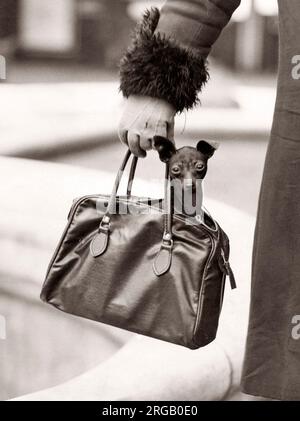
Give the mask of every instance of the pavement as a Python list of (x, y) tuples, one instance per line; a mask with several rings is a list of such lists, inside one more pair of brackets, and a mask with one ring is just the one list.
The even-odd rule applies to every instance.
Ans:
[[(27, 83), (5, 83), (0, 86), (0, 105), (1, 109), (0, 130), (0, 155), (46, 159), (51, 155), (59, 155), (85, 149), (90, 145), (104, 145), (117, 137), (116, 130), (118, 121), (122, 111), (123, 100), (118, 92), (117, 80), (69, 81), (65, 80), (58, 83), (43, 81), (34, 84), (32, 80)], [(0, 248), (2, 257), (0, 267), (0, 272), (9, 274), (14, 278), (25, 278), (36, 287), (40, 287), (45, 269), (58, 237), (65, 224), (66, 213), (74, 197), (97, 191), (110, 192), (114, 174), (103, 166), (100, 172), (86, 169), (12, 158), (0, 158), (0, 172), (8, 182), (0, 185), (2, 199), (0, 228), (1, 234)], [(234, 77), (223, 71), (216, 71), (211, 77), (215, 82), (210, 84), (201, 97), (202, 107), (178, 117), (176, 123), (177, 137), (181, 139), (195, 135), (221, 140), (226, 139), (267, 139), (270, 130), (275, 98), (275, 83), (254, 83)], [(232, 246), (231, 260), (240, 286), (236, 293), (227, 292), (218, 339), (224, 348), (233, 351), (234, 371), (238, 374), (241, 368), (248, 314), (252, 242), (255, 219), (233, 203), (232, 207), (223, 203), (223, 197), (219, 194), (212, 200), (208, 194), (207, 206), (229, 234)], [(232, 156), (232, 148), (226, 150), (212, 166), (210, 173), (220, 176), (216, 168), (230, 169), (234, 168), (233, 180), (240, 180), (229, 184), (224, 174), (223, 187), (218, 189), (212, 184), (211, 190), (218, 192), (239, 188), (246, 190), (244, 184), (240, 182), (241, 172), (231, 163), (240, 161), (251, 152), (246, 141), (243, 151), (234, 147), (236, 155)], [(138, 195), (146, 190), (151, 197), (159, 194), (156, 184), (141, 179), (134, 185)], [(240, 192), (236, 190), (234, 196), (241, 200)], [(251, 178), (248, 185), (259, 184)], [(252, 176), (251, 168), (246, 167), (247, 173)], [(262, 158), (265, 145), (260, 145)], [(240, 234), (242, 230), (245, 234), (241, 240)], [(258, 192), (256, 186), (253, 198)], [(108, 161), (107, 154), (103, 154), (104, 158)], [(43, 227), (39, 231), (36, 226)], [(16, 263), (15, 255), (19, 256)]]
[[(58, 82), (49, 82), (42, 78), (34, 84), (32, 79), (23, 84), (20, 75), (16, 82), (0, 84), (0, 105), (1, 109), (0, 132), (0, 155), (30, 157), (38, 158), (84, 148), (89, 145), (103, 144), (117, 138), (117, 127), (124, 101), (118, 90), (118, 80), (101, 80), (81, 80), (77, 82), (67, 77)], [(181, 138), (200, 134), (204, 137), (221, 139), (267, 138), (270, 130), (275, 99), (275, 82), (273, 78), (266, 84), (257, 83), (235, 76), (218, 67), (213, 67), (211, 80), (201, 97), (201, 106), (185, 114), (178, 116), (176, 120), (176, 137)]]
[[(26, 359), (26, 371), (21, 371), (22, 393), (27, 393), (37, 388), (35, 379), (39, 379), (39, 388), (49, 387), (57, 382), (57, 374), (53, 368), (58, 365), (65, 377), (60, 382), (79, 374), (75, 365), (90, 365), (93, 360), (96, 365), (96, 355), (91, 353), (96, 347), (90, 343), (78, 360), (75, 354), (72, 332), (63, 324), (62, 314), (54, 311), (44, 316), (39, 312), (34, 313), (38, 320), (33, 319), (33, 311), (39, 303), (39, 293), (50, 258), (65, 225), (68, 211), (74, 198), (99, 191), (109, 194), (114, 177), (113, 173), (31, 160), (0, 157), (0, 178), (8, 181), (0, 184), (1, 203), (0, 216), (0, 294), (2, 306), (6, 298), (15, 297), (15, 306), (6, 305), (4, 314), (8, 322), (8, 339), (2, 349), (2, 361), (11, 361), (2, 367), (3, 379), (10, 381), (12, 370)], [(217, 343), (227, 351), (227, 358), (222, 352), (222, 360), (217, 357), (216, 350), (207, 347), (200, 350), (199, 359), (203, 358), (203, 372), (199, 371), (197, 377), (200, 383), (205, 385), (199, 392), (200, 399), (217, 400), (215, 387), (208, 388), (205, 367), (214, 367), (208, 376), (218, 382), (223, 376), (223, 368), (228, 376), (228, 356), (230, 356), (234, 377), (232, 388), (226, 396), (231, 396), (237, 392), (239, 378), (243, 356), (248, 317), (252, 241), (255, 219), (235, 208), (214, 200), (208, 199), (206, 204), (231, 238), (231, 262), (238, 284), (238, 290), (231, 291), (227, 284)], [(143, 196), (145, 191), (155, 198), (159, 195), (158, 184), (137, 179), (135, 185), (136, 193)], [(128, 338), (127, 333), (114, 328), (108, 330), (117, 339)], [(97, 380), (94, 376), (86, 393), (94, 397)], [(129, 371), (122, 374), (117, 371), (118, 379), (130, 379), (132, 374), (126, 365), (122, 368)], [(57, 329), (65, 328), (63, 338), (58, 342)], [(49, 332), (46, 347), (42, 340), (45, 331)], [(97, 352), (102, 355), (106, 345), (102, 344)], [(135, 395), (129, 398), (137, 398), (139, 390), (134, 388)], [(187, 349), (183, 362), (190, 357)], [(22, 312), (20, 306), (27, 303), (26, 309)], [(240, 400), (246, 398), (242, 395), (234, 396)], [(50, 371), (44, 372), (42, 368), (47, 366)], [(47, 331), (47, 326), (51, 323), (52, 328)], [(224, 383), (224, 387), (230, 385), (229, 381)], [(19, 338), (18, 347), (14, 343)], [(24, 317), (29, 324), (23, 323)], [(23, 382), (29, 376), (27, 384)], [(65, 399), (62, 394), (59, 399)], [(114, 400), (110, 394), (109, 400)], [(70, 372), (72, 365), (74, 371)]]

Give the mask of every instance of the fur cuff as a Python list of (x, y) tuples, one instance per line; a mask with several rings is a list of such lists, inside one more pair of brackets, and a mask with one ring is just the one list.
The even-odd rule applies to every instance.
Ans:
[(122, 59), (120, 65), (120, 89), (125, 97), (132, 95), (144, 95), (163, 99), (172, 104), (175, 108), (177, 112), (181, 112), (185, 109), (189, 109), (196, 105), (199, 101), (197, 94), (209, 79), (206, 59), (196, 54), (193, 50), (180, 46), (173, 38), (169, 38), (160, 33), (154, 33), (156, 27), (160, 16), (160, 12), (156, 7), (146, 11), (142, 21), (138, 26), (135, 33), (132, 46), (128, 50)]

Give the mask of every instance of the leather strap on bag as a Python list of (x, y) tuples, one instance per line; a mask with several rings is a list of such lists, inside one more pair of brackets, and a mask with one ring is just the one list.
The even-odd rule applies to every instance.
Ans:
[(101, 256), (106, 250), (108, 245), (110, 225), (110, 216), (113, 210), (113, 206), (115, 205), (116, 200), (116, 196), (121, 180), (122, 176), (127, 164), (131, 154), (130, 149), (126, 153), (121, 165), (118, 171), (114, 184), (108, 205), (107, 209), (100, 223), (97, 234), (95, 236), (92, 240), (90, 244), (90, 251), (92, 256), (95, 257)]
[[(161, 245), (153, 263), (153, 270), (156, 275), (159, 276), (167, 272), (171, 266), (173, 242), (172, 235), (172, 215), (173, 211), (172, 206), (172, 193), (171, 189), (168, 163), (166, 165), (164, 192), (164, 231)], [(93, 257), (101, 256), (106, 250), (109, 242), (110, 220), (112, 214), (116, 206), (116, 201), (118, 189), (125, 169), (131, 155), (130, 149), (128, 150), (125, 155), (116, 177), (112, 191), (107, 209), (100, 223), (97, 233), (90, 244), (90, 251)], [(134, 155), (132, 162), (127, 187), (127, 196), (131, 196), (131, 189), (135, 174), (138, 158)]]
[(132, 182), (133, 184), (134, 177), (135, 175), (138, 158), (139, 157), (133, 156), (132, 162), (129, 175), (127, 187), (127, 196), (131, 196)]
[[(164, 210), (165, 214), (164, 223), (164, 232), (161, 246), (159, 251), (157, 254), (153, 263), (153, 271), (158, 277), (168, 271), (171, 265), (172, 253), (173, 242), (172, 237), (172, 192), (170, 184), (169, 167), (166, 163), (165, 177), (164, 198), (165, 209)], [(127, 188), (127, 196), (131, 196), (132, 183), (134, 179), (138, 158), (134, 155), (132, 162), (129, 177)]]
[(173, 243), (172, 234), (172, 215), (173, 211), (172, 206), (172, 192), (171, 188), (169, 172), (169, 167), (166, 163), (165, 177), (164, 198), (164, 230), (163, 237), (160, 249), (155, 258), (153, 264), (153, 270), (156, 275), (159, 276), (167, 272), (171, 266), (172, 254)]

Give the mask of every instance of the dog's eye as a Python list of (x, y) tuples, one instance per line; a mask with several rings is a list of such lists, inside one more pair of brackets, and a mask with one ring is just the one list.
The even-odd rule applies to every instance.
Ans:
[(172, 168), (172, 170), (171, 170), (174, 175), (178, 175), (181, 171), (179, 166), (178, 165), (174, 165)]
[(195, 165), (195, 169), (198, 171), (202, 171), (205, 167), (205, 165), (203, 163), (199, 162), (198, 161)]

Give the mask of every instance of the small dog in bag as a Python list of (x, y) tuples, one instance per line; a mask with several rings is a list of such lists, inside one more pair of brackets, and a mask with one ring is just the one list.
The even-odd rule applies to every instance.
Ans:
[(171, 184), (174, 194), (174, 212), (185, 215), (190, 218), (196, 218), (197, 222), (203, 222), (204, 214), (202, 206), (203, 200), (203, 181), (207, 173), (208, 165), (208, 161), (214, 154), (219, 145), (215, 142), (209, 143), (204, 140), (200, 140), (195, 147), (187, 146), (177, 149), (172, 141), (164, 137), (158, 136), (154, 136), (154, 146), (158, 153), (161, 161), (168, 164)]

